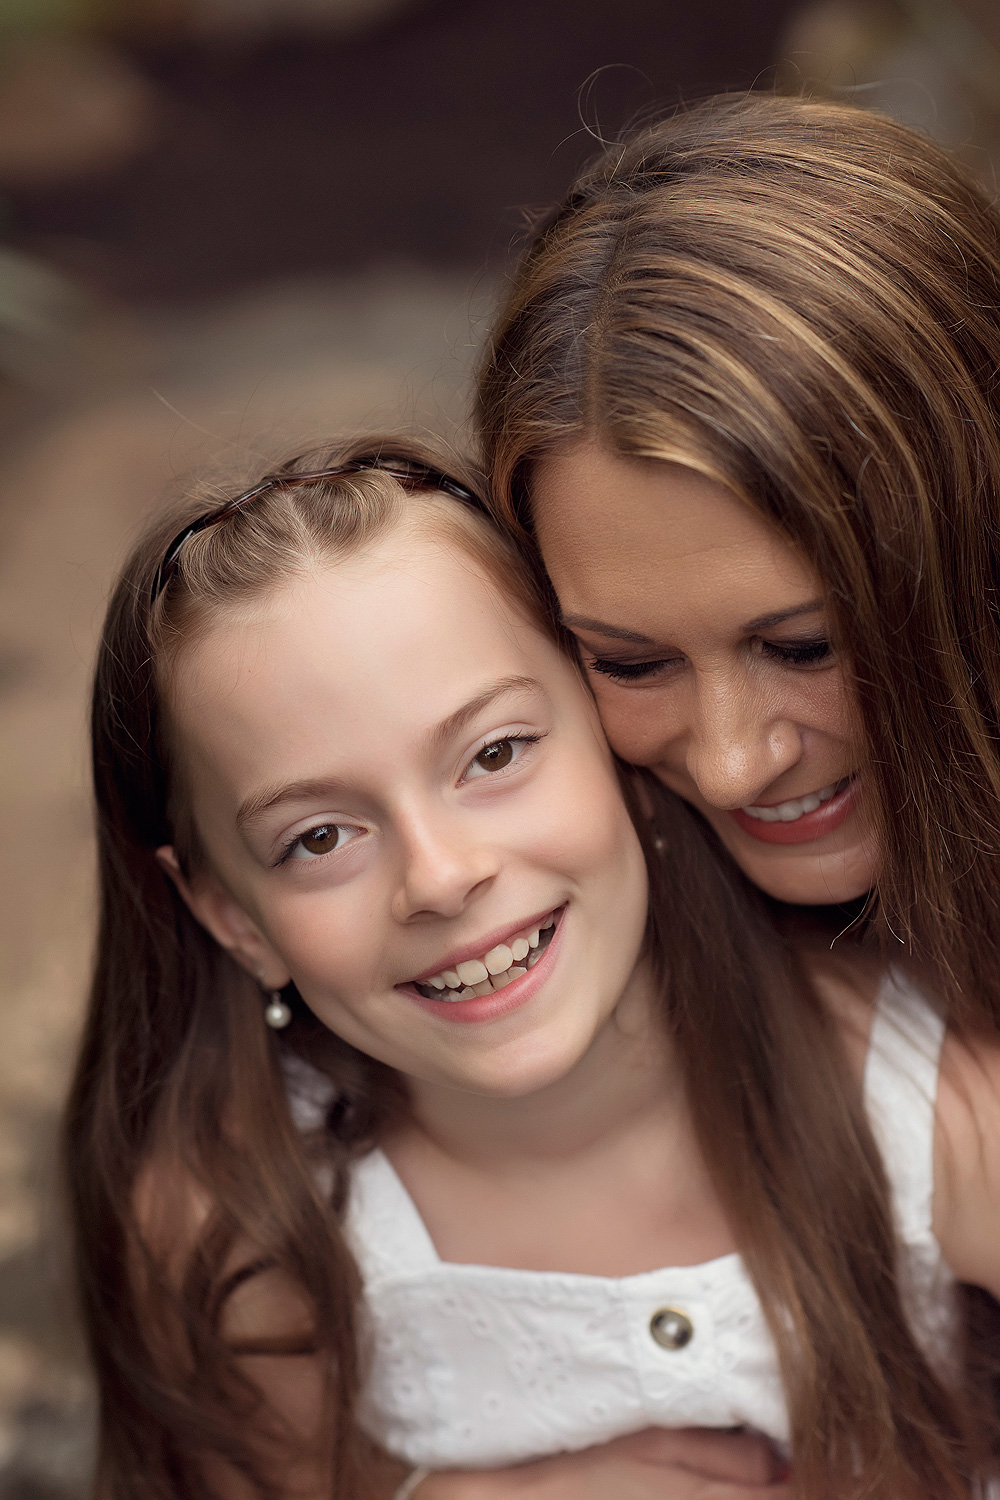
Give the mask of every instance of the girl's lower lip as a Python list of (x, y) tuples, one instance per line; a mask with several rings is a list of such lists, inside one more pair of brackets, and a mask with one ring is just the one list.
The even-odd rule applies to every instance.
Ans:
[(812, 842), (832, 832), (843, 824), (856, 806), (858, 779), (852, 776), (843, 789), (820, 807), (792, 822), (764, 822), (749, 815), (741, 809), (731, 810), (730, 816), (745, 833), (761, 842), (786, 845)]
[(412, 983), (399, 986), (400, 992), (427, 1012), (446, 1021), (461, 1023), (484, 1022), (503, 1016), (526, 1005), (545, 982), (552, 969), (557, 949), (560, 945), (565, 907), (557, 916), (555, 930), (539, 961), (523, 975), (493, 994), (452, 1002), (433, 1000), (422, 995)]

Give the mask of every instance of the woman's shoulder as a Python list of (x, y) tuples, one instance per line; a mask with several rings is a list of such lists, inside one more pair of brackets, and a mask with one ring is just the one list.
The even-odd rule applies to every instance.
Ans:
[(807, 978), (830, 1017), (844, 1047), (851, 1073), (859, 1083), (863, 1080), (871, 1036), (880, 994), (885, 979), (886, 967), (856, 948), (835, 949), (820, 941), (804, 941), (796, 947)]
[(943, 1048), (938, 1088), (935, 1145), (935, 1231), (946, 1259), (959, 1279), (980, 1285), (1000, 1298), (1000, 1038), (988, 1035), (968, 1035), (949, 1031)]
[(866, 1105), (879, 1116), (879, 1143), (893, 1147), (886, 1162), (894, 1192), (926, 1178), (927, 1217), (944, 1259), (955, 1276), (1000, 1295), (1000, 1035), (960, 1033), (948, 1027), (936, 1003), (933, 983), (923, 976), (883, 965), (858, 951), (830, 954), (816, 947), (802, 952), (806, 972), (841, 1035), (852, 1074), (863, 1088)]

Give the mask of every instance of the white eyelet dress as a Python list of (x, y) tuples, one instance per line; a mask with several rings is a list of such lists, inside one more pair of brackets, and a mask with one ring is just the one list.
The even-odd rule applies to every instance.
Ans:
[[(389, 1451), (416, 1467), (496, 1467), (593, 1444), (649, 1426), (752, 1427), (784, 1446), (790, 1433), (775, 1349), (756, 1294), (739, 1255), (621, 1278), (529, 1271), (442, 1262), (408, 1193), (383, 1153), (375, 1149), (354, 1169), (346, 1228), (362, 1272), (371, 1361), (362, 1403), (361, 1422)], [(953, 1283), (931, 1229), (935, 1098), (943, 1025), (937, 1014), (903, 976), (893, 972), (880, 991), (865, 1070), (865, 1097), (892, 1187), (903, 1258), (903, 1290), (915, 1334), (937, 1364), (952, 1359), (954, 1316)]]

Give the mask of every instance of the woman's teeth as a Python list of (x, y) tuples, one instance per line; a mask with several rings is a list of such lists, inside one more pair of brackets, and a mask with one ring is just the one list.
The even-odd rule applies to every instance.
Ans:
[(470, 959), (416, 984), (417, 990), (427, 998), (449, 1001), (465, 1000), (494, 993), (521, 976), (539, 960), (553, 935), (556, 919), (555, 913), (536, 928), (527, 930), (507, 944), (498, 944), (478, 959)]
[(813, 812), (822, 804), (832, 799), (834, 795), (845, 788), (850, 777), (840, 782), (828, 786), (797, 799), (792, 799), (773, 806), (744, 806), (741, 811), (751, 817), (763, 822), (794, 822), (806, 814)]

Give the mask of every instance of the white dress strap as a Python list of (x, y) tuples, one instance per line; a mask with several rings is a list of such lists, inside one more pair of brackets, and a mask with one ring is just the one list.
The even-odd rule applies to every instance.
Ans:
[(943, 1017), (902, 970), (892, 967), (883, 982), (877, 1000), (864, 1073), (864, 1099), (891, 1186), (901, 1239), (910, 1243), (931, 1238), (934, 1182), (934, 1138), (939, 1065), (946, 1027)]
[(299, 1056), (288, 1053), (281, 1058), (281, 1067), (285, 1078), (286, 1094), (293, 1123), (300, 1132), (318, 1131), (324, 1124), (337, 1092), (335, 1085), (330, 1078)]
[(353, 1165), (350, 1192), (345, 1219), (345, 1228), (349, 1242), (361, 1269), (367, 1290), (383, 1279), (400, 1280), (411, 1274), (421, 1274), (441, 1264), (436, 1249), (412, 1199), (385, 1154), (377, 1147)]

